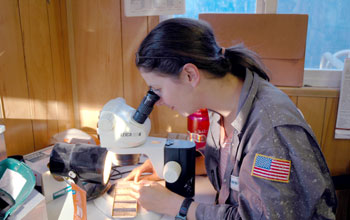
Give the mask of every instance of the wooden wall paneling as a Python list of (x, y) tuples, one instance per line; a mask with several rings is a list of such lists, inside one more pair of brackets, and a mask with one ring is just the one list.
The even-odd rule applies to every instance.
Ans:
[(2, 97), (3, 118), (1, 123), (6, 125), (5, 138), (7, 151), (7, 155), (25, 154), (33, 151), (34, 147), (32, 126), (31, 117), (31, 111), (28, 92), (27, 79), (24, 60), (23, 47), (23, 43), (21, 33), (21, 28), (18, 1), (8, 0), (1, 1), (0, 14), (0, 83), (0, 94)]
[(148, 22), (147, 29), (148, 29), (148, 33), (157, 25), (158, 25), (160, 20), (159, 16), (148, 16), (147, 18)]
[(165, 106), (157, 106), (154, 113), (157, 113), (153, 115), (152, 116), (154, 121), (158, 122), (156, 127), (155, 128), (156, 130), (152, 131), (159, 136), (166, 137), (168, 133), (187, 133), (187, 118), (181, 115), (177, 112), (172, 110)]
[(317, 139), (318, 143), (322, 146), (322, 133), (324, 120), (325, 110), (326, 98), (312, 97), (305, 97), (299, 96), (297, 105), (303, 114), (305, 119), (307, 122), (311, 127)]
[[(7, 157), (6, 148), (4, 140), (4, 134), (0, 132), (0, 161), (6, 158)], [(4, 125), (4, 120), (2, 103), (2, 99), (1, 90), (0, 91), (0, 126), (3, 125)]]
[(4, 124), (4, 120), (3, 109), (3, 101), (2, 100), (3, 98), (1, 94), (1, 89), (0, 91), (0, 124)]
[(139, 46), (141, 42), (148, 32), (148, 21), (147, 17), (143, 16), (137, 17), (126, 17), (124, 12), (124, 8), (123, 1), (121, 1), (121, 13), (122, 35), (123, 66), (124, 92), (124, 96), (127, 104), (133, 107), (133, 108), (137, 108), (148, 89), (148, 87), (141, 76), (135, 64), (135, 55)]
[(67, 36), (67, 41), (66, 46), (67, 44), (68, 60), (66, 57), (67, 64), (69, 64), (64, 67), (69, 69), (66, 71), (71, 73), (72, 87), (72, 95), (74, 118), (74, 127), (76, 128), (80, 128), (80, 113), (78, 95), (77, 71), (76, 58), (75, 52), (74, 37), (74, 31), (73, 18), (72, 5), (70, 0), (64, 0), (66, 1), (61, 1), (61, 9), (65, 8), (66, 10), (66, 14), (61, 16), (62, 22), (63, 23), (67, 25), (67, 28), (62, 30), (65, 31), (63, 36)]
[(5, 123), (4, 123), (6, 128), (5, 135), (5, 139), (7, 155), (9, 156), (16, 155), (24, 155), (32, 152), (35, 151), (34, 138), (34, 134), (31, 120), (15, 119), (5, 119)]
[[(62, 31), (67, 28), (66, 20), (61, 17), (66, 15), (66, 8), (64, 3), (65, 1), (54, 0), (47, 3), (48, 16), (50, 32), (52, 60), (55, 92), (57, 104), (58, 132), (74, 127), (74, 117), (72, 97), (72, 83), (70, 73), (70, 69), (65, 67), (68, 64), (65, 58), (68, 55), (64, 48), (68, 46), (66, 38), (67, 37), (66, 32)], [(64, 4), (62, 9), (61, 6), (62, 2)]]
[(334, 134), (337, 114), (338, 102), (338, 98), (327, 98), (326, 103), (325, 117), (323, 129), (323, 136), (322, 141), (323, 145), (322, 150), (327, 162), (328, 166), (331, 170), (331, 174), (335, 176), (336, 175), (350, 174), (350, 140), (334, 139)]
[(24, 43), (24, 50), (28, 81), (29, 95), (31, 101), (33, 114), (33, 126), (35, 150), (40, 149), (48, 145), (51, 137), (58, 132), (57, 109), (57, 104), (55, 94), (55, 89), (52, 58), (50, 35), (47, 6), (46, 8), (47, 1), (45, 0), (32, 1), (28, 0), (21, 0), (19, 3), (23, 39)]
[(74, 31), (74, 48), (75, 54), (77, 97), (80, 120), (80, 127), (85, 131), (89, 133), (96, 133), (96, 129), (99, 112), (105, 103), (109, 100), (123, 95), (122, 59), (120, 13), (120, 1), (110, 0), (101, 0), (97, 1), (93, 0), (76, 0), (67, 2), (71, 7), (72, 21), (67, 21), (72, 23)]

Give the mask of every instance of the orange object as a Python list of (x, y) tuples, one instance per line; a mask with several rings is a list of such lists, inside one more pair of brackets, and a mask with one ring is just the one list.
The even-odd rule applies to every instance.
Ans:
[(85, 220), (87, 219), (86, 200), (86, 192), (77, 185), (73, 183), (74, 184), (71, 184), (72, 189), (72, 193), (74, 206), (74, 220)]

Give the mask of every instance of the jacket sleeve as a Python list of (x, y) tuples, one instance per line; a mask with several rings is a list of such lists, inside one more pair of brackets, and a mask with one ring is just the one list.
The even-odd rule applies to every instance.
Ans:
[[(215, 205), (201, 204), (197, 207), (196, 214), (196, 219), (335, 219), (336, 198), (334, 189), (327, 166), (317, 143), (311, 135), (301, 127), (297, 126), (280, 126), (271, 130), (268, 135), (260, 140), (248, 142), (245, 147), (246, 155), (242, 156), (239, 177), (238, 203), (233, 205), (223, 204)], [(282, 159), (291, 162), (289, 175), (287, 182), (283, 182), (272, 180), (268, 178), (257, 177), (252, 175), (252, 170), (255, 164), (255, 159), (257, 154), (273, 158)], [(236, 192), (231, 190), (230, 197)]]

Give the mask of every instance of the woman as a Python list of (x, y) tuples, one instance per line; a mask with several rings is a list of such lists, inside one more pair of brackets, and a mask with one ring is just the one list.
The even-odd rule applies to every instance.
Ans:
[[(134, 186), (133, 195), (144, 208), (160, 213), (192, 219), (335, 219), (336, 200), (335, 193), (327, 166), (313, 132), (295, 106), (285, 94), (268, 82), (269, 78), (253, 53), (240, 45), (229, 48), (221, 48), (216, 42), (210, 26), (202, 21), (180, 18), (162, 21), (142, 42), (137, 53), (136, 64), (147, 84), (161, 97), (157, 104), (165, 105), (186, 117), (198, 109), (207, 108), (210, 114), (210, 127), (203, 157), (198, 158), (196, 162), (196, 174), (207, 174), (218, 194), (218, 204), (209, 205), (197, 203), (171, 192), (156, 182), (145, 185), (142, 181)], [(156, 180), (158, 179), (149, 160), (136, 169), (125, 179), (137, 182), (141, 179)], [(140, 176), (146, 172), (151, 172), (150, 176)]]

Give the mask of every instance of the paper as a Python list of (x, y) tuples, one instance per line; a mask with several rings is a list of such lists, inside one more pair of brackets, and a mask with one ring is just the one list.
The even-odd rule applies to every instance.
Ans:
[(185, 13), (185, 0), (169, 0), (163, 1), (165, 0), (124, 0), (124, 6), (125, 16), (145, 16), (162, 15), (183, 14)]
[(343, 70), (341, 83), (340, 94), (338, 109), (337, 119), (335, 133), (335, 139), (350, 139), (350, 58), (346, 58), (344, 64), (344, 68)]
[(0, 180), (0, 188), (5, 191), (12, 196), (12, 197), (15, 201), (24, 186), (27, 180), (20, 174), (12, 170), (8, 169), (6, 169), (1, 179)]

